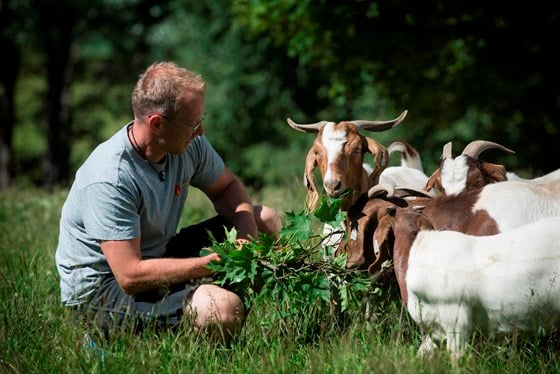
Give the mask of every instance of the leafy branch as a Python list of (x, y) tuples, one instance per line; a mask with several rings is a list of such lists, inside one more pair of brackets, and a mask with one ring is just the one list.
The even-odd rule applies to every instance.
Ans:
[(344, 313), (351, 308), (360, 306), (360, 302), (371, 289), (371, 280), (366, 274), (346, 268), (347, 256), (327, 258), (321, 254), (323, 236), (316, 233), (317, 222), (330, 224), (337, 228), (345, 218), (345, 214), (339, 210), (342, 198), (334, 199), (323, 198), (314, 214), (287, 212), (287, 223), (277, 237), (261, 234), (257, 239), (240, 247), (236, 246), (236, 233), (235, 229), (228, 232), (226, 241), (218, 243), (214, 239), (211, 251), (216, 252), (222, 260), (213, 262), (207, 266), (215, 272), (215, 283), (223, 286), (235, 292), (242, 297), (248, 309), (257, 301), (264, 298), (271, 299), (277, 309), (275, 315), (279, 318), (309, 315), (310, 307), (316, 313), (332, 313), (334, 309)]

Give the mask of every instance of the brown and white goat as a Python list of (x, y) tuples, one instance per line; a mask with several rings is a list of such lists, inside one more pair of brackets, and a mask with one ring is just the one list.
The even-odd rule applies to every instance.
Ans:
[(375, 272), (382, 271), (381, 263), (392, 258), (402, 301), (407, 307), (409, 314), (422, 330), (424, 337), (419, 350), (420, 354), (430, 353), (445, 339), (447, 349), (455, 360), (461, 357), (474, 331), (484, 334), (508, 334), (522, 332), (533, 334), (544, 330), (549, 332), (560, 326), (560, 221), (560, 217), (554, 217), (532, 223), (508, 232), (490, 236), (472, 236), (453, 231), (434, 231), (432, 223), (424, 214), (388, 209), (390, 213), (380, 221), (374, 236), (374, 241), (380, 255), (373, 266)]
[(419, 171), (424, 172), (422, 161), (420, 154), (417, 149), (405, 140), (397, 140), (391, 141), (387, 147), (389, 154), (390, 155), (396, 152), (400, 153), (400, 166), (418, 170)]
[(347, 266), (368, 269), (377, 256), (371, 237), (380, 222), (387, 214), (387, 209), (390, 205), (393, 209), (411, 211), (422, 209), (423, 214), (428, 217), (436, 230), (451, 230), (477, 236), (486, 236), (508, 231), (535, 221), (554, 216), (560, 216), (560, 179), (538, 183), (529, 183), (514, 181), (508, 181), (486, 185), (482, 188), (465, 191), (458, 195), (441, 195), (430, 197), (417, 197), (410, 199), (397, 196), (391, 186), (376, 186), (369, 190), (369, 198), (362, 197), (349, 209), (346, 224), (348, 232), (348, 238), (340, 243), (336, 255), (347, 254), (348, 258)]
[(521, 181), (529, 183), (540, 183), (560, 179), (560, 169), (555, 170), (544, 175), (534, 178), (523, 178), (512, 172), (507, 172), (504, 166), (490, 163), (477, 159), (484, 149), (497, 148), (509, 153), (514, 153), (514, 152), (498, 144), (491, 142), (478, 140), (470, 143), (465, 148), (460, 156), (452, 159), (451, 152), (451, 143), (447, 143), (444, 147), (441, 164), (428, 180), (424, 189), (428, 191), (438, 190), (445, 194), (457, 194), (466, 190), (478, 188), (486, 184), (508, 180), (515, 181)]
[[(306, 157), (304, 177), (304, 184), (308, 192), (307, 211), (313, 211), (317, 206), (319, 195), (314, 176), (314, 168), (319, 167), (325, 192), (328, 197), (337, 197), (348, 191), (353, 191), (344, 202), (341, 209), (346, 210), (359, 196), (367, 191), (369, 187), (377, 184), (380, 174), (387, 165), (389, 160), (387, 149), (375, 140), (360, 134), (359, 130), (364, 130), (378, 132), (390, 129), (402, 122), (408, 113), (405, 109), (396, 119), (384, 121), (357, 120), (338, 122), (322, 121), (311, 124), (297, 124), (288, 117), (287, 122), (295, 130), (308, 133), (318, 133)], [(363, 165), (365, 153), (370, 153), (374, 155), (375, 168), (369, 176)]]
[(515, 152), (497, 143), (483, 140), (477, 140), (468, 144), (460, 155), (454, 158), (452, 156), (452, 143), (450, 142), (444, 145), (440, 165), (433, 173), (428, 180), (424, 189), (427, 191), (437, 188), (441, 193), (449, 195), (460, 193), (467, 190), (480, 188), (487, 184), (508, 180), (505, 167), (502, 165), (490, 163), (482, 160), (478, 158), (483, 151), (489, 149), (499, 149), (508, 153), (515, 153)]
[[(418, 150), (404, 140), (396, 140), (391, 142), (387, 148), (389, 155), (396, 152), (400, 153), (400, 166), (388, 166), (382, 171), (379, 177), (379, 184), (384, 185), (391, 185), (397, 188), (410, 188), (420, 190), (426, 186), (428, 178), (424, 172), (421, 158)], [(427, 192), (434, 195), (436, 191), (432, 190)]]

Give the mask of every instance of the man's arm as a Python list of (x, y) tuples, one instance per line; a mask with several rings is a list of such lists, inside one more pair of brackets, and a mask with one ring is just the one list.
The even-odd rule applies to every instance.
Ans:
[(185, 258), (174, 258), (142, 259), (140, 248), (140, 237), (131, 240), (103, 241), (101, 247), (109, 265), (119, 284), (127, 293), (132, 295), (167, 285), (185, 282), (191, 279), (207, 276), (212, 273), (206, 266), (209, 262), (220, 259), (218, 255), (213, 253), (203, 257)]
[(245, 188), (241, 182), (229, 169), (225, 168), (223, 172), (217, 180), (209, 186), (202, 189), (211, 200), (218, 214), (236, 227), (239, 239), (247, 239), (250, 237), (257, 238), (257, 226), (254, 214), (253, 205)]

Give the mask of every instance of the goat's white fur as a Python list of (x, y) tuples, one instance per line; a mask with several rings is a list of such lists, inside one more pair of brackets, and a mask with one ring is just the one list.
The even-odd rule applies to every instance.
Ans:
[[(447, 195), (458, 194), (467, 189), (467, 175), (470, 167), (467, 164), (467, 156), (463, 155), (460, 155), (454, 158), (445, 159), (442, 163), (441, 168), (441, 184)], [(560, 179), (560, 168), (545, 175), (531, 179), (527, 178), (523, 178), (512, 172), (508, 172), (506, 173), (508, 181), (518, 181), (530, 183), (540, 183)]]
[[(395, 152), (401, 152), (400, 166), (391, 166), (384, 169), (379, 178), (379, 184), (392, 186), (396, 188), (409, 188), (418, 190), (422, 190), (428, 181), (428, 177), (424, 172), (421, 158), (419, 153), (417, 153), (413, 156), (403, 157), (406, 152), (406, 146), (400, 141), (394, 141), (387, 147), (389, 155)], [(435, 195), (437, 191), (431, 190), (429, 194)]]
[[(327, 157), (328, 163), (324, 179), (324, 189), (328, 192), (328, 187), (332, 178), (332, 174), (330, 165), (338, 158), (343, 149), (344, 145), (347, 141), (347, 134), (343, 131), (336, 131), (334, 128), (335, 122), (328, 122), (325, 126), (323, 132), (323, 144), (327, 152)], [(325, 248), (331, 246), (336, 249), (343, 238), (344, 227), (340, 227), (336, 228), (326, 223), (323, 228), (323, 237), (325, 238), (322, 242), (322, 247)], [(373, 172), (373, 167), (370, 171)]]
[(403, 154), (407, 154), (407, 150), (404, 143), (401, 141), (395, 141), (390, 144), (387, 148), (389, 155), (395, 152), (401, 152), (401, 162), (400, 166), (418, 170), (422, 172), (424, 171), (421, 158), (418, 152), (414, 157), (402, 157)]
[[(457, 358), (461, 356), (472, 332), (476, 329), (492, 333), (508, 333), (518, 330), (533, 332), (540, 327), (548, 328), (557, 326), (560, 321), (560, 229), (560, 216), (529, 224), (512, 231), (491, 236), (477, 237), (451, 231), (420, 231), (411, 247), (406, 278), (408, 294), (408, 309), (412, 318), (437, 341), (446, 340), (447, 349)], [(433, 345), (428, 337), (420, 349), (424, 352), (429, 351)]]
[(560, 179), (560, 169), (558, 169), (544, 175), (530, 179), (521, 177), (517, 175), (518, 174), (512, 172), (508, 172), (506, 173), (508, 180), (514, 180), (527, 182), (534, 183), (538, 183), (551, 180)]
[(323, 144), (327, 152), (327, 160), (328, 164), (326, 170), (323, 183), (324, 183), (324, 187), (327, 193), (331, 193), (328, 186), (330, 185), (333, 178), (331, 168), (331, 164), (336, 161), (342, 151), (343, 151), (344, 145), (347, 141), (347, 133), (344, 131), (338, 131), (334, 129), (335, 123), (333, 122), (328, 122), (325, 126), (323, 132), (323, 139), (322, 137)]
[(443, 160), (441, 167), (441, 183), (444, 188), (447, 195), (453, 195), (458, 194), (466, 189), (467, 176), (469, 169), (467, 162), (467, 156), (460, 155), (453, 159), (451, 158)]
[[(380, 175), (379, 180), (379, 184), (392, 186), (396, 188), (409, 188), (417, 190), (422, 190), (428, 181), (428, 177), (421, 171), (404, 166), (392, 166), (386, 168)], [(429, 191), (428, 194), (435, 195), (436, 191)]]
[(473, 212), (480, 210), (485, 210), (496, 222), (501, 233), (523, 225), (548, 217), (560, 215), (560, 179), (548, 181), (538, 183), (530, 183), (515, 181), (506, 181), (487, 185), (482, 189), (478, 199), (473, 208)]

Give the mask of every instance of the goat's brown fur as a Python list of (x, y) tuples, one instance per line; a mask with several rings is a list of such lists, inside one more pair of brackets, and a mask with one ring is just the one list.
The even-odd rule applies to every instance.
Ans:
[[(344, 187), (341, 192), (352, 189), (353, 193), (344, 202), (342, 209), (346, 210), (363, 193), (370, 187), (377, 183), (381, 172), (386, 168), (389, 158), (387, 150), (384, 146), (372, 139), (361, 135), (356, 127), (351, 122), (341, 122), (335, 125), (336, 131), (346, 132), (348, 139), (343, 150), (334, 164), (331, 165), (332, 173), (337, 176), (336, 180)], [(323, 128), (321, 128), (306, 158), (304, 182), (308, 192), (307, 211), (313, 211), (317, 206), (319, 195), (314, 176), (314, 169), (318, 167), (323, 179), (328, 165), (326, 150), (322, 142), (323, 134)], [(366, 153), (374, 154), (375, 169), (369, 177), (363, 168), (363, 161)]]
[(433, 227), (429, 219), (424, 215), (418, 212), (400, 211), (391, 209), (388, 214), (380, 221), (377, 229), (374, 235), (374, 239), (379, 245), (379, 256), (369, 268), (368, 271), (372, 275), (382, 271), (382, 265), (384, 262), (392, 259), (394, 271), (401, 294), (404, 305), (406, 305), (408, 301), (406, 282), (406, 275), (408, 268), (408, 260), (411, 246), (420, 230), (432, 230)]
[(376, 257), (374, 253), (372, 235), (376, 230), (381, 221), (389, 214), (388, 208), (392, 206), (399, 212), (406, 212), (413, 213), (420, 208), (423, 214), (428, 218), (436, 230), (448, 230), (457, 231), (472, 235), (480, 236), (497, 234), (499, 230), (495, 220), (484, 210), (477, 210), (474, 214), (472, 209), (477, 202), (481, 189), (464, 192), (458, 196), (451, 196), (441, 195), (429, 198), (419, 197), (412, 201), (394, 197), (388, 198), (384, 193), (368, 200), (364, 197), (348, 210), (347, 226), (350, 233), (356, 230), (355, 238), (349, 238), (341, 243), (337, 251), (337, 255), (347, 254), (349, 258), (347, 263), (347, 267), (356, 267), (360, 269), (366, 269), (373, 263)]

